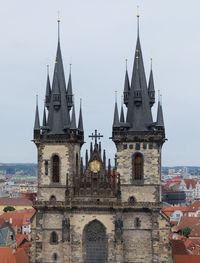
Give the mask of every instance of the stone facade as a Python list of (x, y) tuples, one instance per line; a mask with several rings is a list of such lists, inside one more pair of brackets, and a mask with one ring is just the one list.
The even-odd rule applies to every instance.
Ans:
[(84, 142), (82, 111), (80, 107), (78, 127), (76, 125), (76, 121), (70, 72), (67, 90), (66, 87), (59, 41), (58, 46), (52, 88), (48, 76), (45, 101), (45, 106), (48, 111), (48, 120), (44, 109), (43, 126), (40, 127), (38, 106), (36, 110), (34, 132), (34, 139), (38, 152), (38, 197), (34, 205), (36, 213), (32, 223), (32, 234), (31, 263), (152, 263), (172, 263), (171, 252), (168, 239), (170, 228), (168, 221), (161, 212), (161, 149), (165, 139), (164, 124), (162, 112), (162, 104), (158, 103), (157, 121), (153, 122), (151, 108), (155, 102), (155, 94), (152, 71), (150, 75), (149, 88), (147, 86), (138, 31), (138, 37), (131, 86), (129, 82), (127, 69), (126, 72), (124, 94), (124, 103), (127, 107), (127, 117), (125, 122), (122, 106), (120, 120), (118, 114), (117, 102), (115, 106), (112, 139), (117, 148), (115, 168), (111, 168), (110, 159), (107, 164), (105, 151), (101, 151), (101, 144), (97, 142), (102, 136), (96, 132), (89, 137), (95, 139), (94, 148), (91, 143), (90, 152), (90, 159), (87, 151), (85, 158), (85, 166), (80, 155), (81, 146)]
[[(145, 149), (141, 146), (140, 150), (144, 156), (144, 182), (140, 185), (135, 185), (132, 179), (132, 157), (135, 152), (135, 144), (127, 143), (123, 143), (117, 146), (117, 171), (120, 175), (121, 189), (121, 197), (100, 197), (84, 198), (73, 194), (73, 178), (76, 168), (75, 162), (77, 153), (80, 154), (80, 146), (77, 144), (42, 144), (38, 146), (39, 158), (39, 184), (38, 201), (34, 204), (37, 211), (32, 227), (32, 240), (33, 238), (31, 263), (45, 263), (50, 262), (67, 263), (71, 262), (78, 263), (91, 263), (90, 258), (87, 262), (87, 238), (85, 234), (85, 230), (90, 223), (97, 222), (105, 227), (106, 262), (113, 263), (123, 263), (127, 262), (138, 263), (150, 263), (154, 262), (165, 263), (171, 262), (171, 252), (168, 241), (169, 223), (166, 219), (160, 212), (160, 148), (146, 145)], [(54, 154), (58, 154), (60, 158), (60, 184), (55, 184), (51, 182), (52, 166), (51, 159)], [(56, 243), (51, 243), (51, 234), (54, 230), (57, 233), (58, 239)], [(49, 161), (48, 174), (45, 174), (45, 160)], [(134, 203), (129, 202), (130, 195), (135, 197)], [(98, 244), (98, 240), (94, 236), (94, 241), (90, 244)], [(53, 202), (49, 199), (53, 195), (57, 198)], [(63, 223), (67, 219), (68, 227), (63, 227)], [(93, 263), (100, 263), (105, 262), (100, 260)], [(70, 194), (66, 195), (67, 187)]]

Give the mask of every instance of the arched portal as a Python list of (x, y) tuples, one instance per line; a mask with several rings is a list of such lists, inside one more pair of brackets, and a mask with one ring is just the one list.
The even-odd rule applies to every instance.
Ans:
[(107, 238), (106, 233), (106, 229), (102, 223), (97, 220), (94, 220), (87, 225), (84, 230), (83, 238), (83, 242), (85, 253), (85, 258), (84, 262), (87, 263), (103, 263), (107, 262), (108, 246)]

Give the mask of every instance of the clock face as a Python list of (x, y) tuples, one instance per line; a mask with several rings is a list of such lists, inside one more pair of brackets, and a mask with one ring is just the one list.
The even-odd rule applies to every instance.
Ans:
[(100, 171), (100, 162), (96, 160), (95, 160), (91, 162), (90, 165), (90, 170), (94, 173), (96, 173)]

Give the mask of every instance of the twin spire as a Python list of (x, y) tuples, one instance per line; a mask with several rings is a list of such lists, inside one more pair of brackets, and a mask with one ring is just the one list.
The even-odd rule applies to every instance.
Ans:
[(127, 109), (126, 121), (124, 120), (123, 115), (123, 105), (121, 109), (120, 121), (118, 122), (119, 117), (118, 112), (117, 103), (115, 102), (113, 129), (117, 127), (127, 128), (131, 131), (149, 131), (154, 129), (154, 127), (159, 127), (164, 129), (164, 125), (162, 109), (161, 103), (159, 101), (158, 106), (157, 121), (153, 123), (153, 119), (151, 109), (155, 102), (155, 92), (153, 75), (152, 64), (152, 59), (151, 62), (151, 67), (149, 81), (147, 86), (147, 84), (145, 71), (142, 52), (139, 33), (139, 14), (137, 14), (137, 39), (133, 67), (132, 77), (130, 83), (129, 79), (127, 67), (127, 59), (126, 62), (126, 66), (124, 86), (124, 94), (123, 92), (124, 104), (126, 105)]
[[(43, 122), (41, 128), (39, 121), (39, 114), (38, 105), (36, 106), (35, 123), (34, 128), (34, 132), (41, 129), (42, 134), (51, 135), (56, 135), (69, 134), (71, 130), (83, 133), (83, 128), (82, 109), (80, 108), (79, 122), (79, 126), (77, 128), (76, 124), (75, 107), (73, 99), (72, 83), (71, 70), (71, 64), (70, 66), (70, 70), (68, 84), (66, 89), (65, 77), (63, 64), (60, 43), (60, 20), (58, 20), (58, 41), (54, 71), (53, 78), (52, 87), (51, 87), (49, 75), (49, 67), (47, 67), (47, 78), (45, 100), (45, 105), (43, 115)], [(48, 113), (46, 116), (46, 108)]]

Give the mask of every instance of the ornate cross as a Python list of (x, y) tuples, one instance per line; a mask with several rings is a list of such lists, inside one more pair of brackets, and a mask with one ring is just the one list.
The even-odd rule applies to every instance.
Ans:
[(92, 135), (88, 135), (90, 136), (88, 137), (93, 139), (91, 140), (95, 139), (95, 144), (97, 144), (97, 139), (101, 140), (99, 139), (104, 136), (99, 133), (98, 134), (96, 129), (95, 131), (95, 134), (92, 133)]

